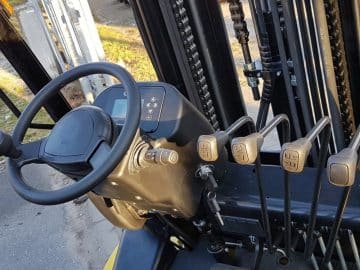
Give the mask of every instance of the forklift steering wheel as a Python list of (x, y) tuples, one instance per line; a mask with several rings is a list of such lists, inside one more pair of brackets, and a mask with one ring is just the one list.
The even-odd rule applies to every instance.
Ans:
[[(26, 200), (37, 204), (50, 205), (58, 204), (70, 201), (90, 191), (107, 177), (121, 161), (128, 150), (138, 129), (141, 112), (141, 104), (140, 93), (134, 80), (128, 72), (118, 65), (107, 63), (92, 63), (77, 67), (62, 74), (42, 88), (23, 112), (17, 123), (12, 136), (14, 149), (18, 154), (14, 157), (8, 159), (8, 167), (10, 182), (17, 193)], [(92, 106), (81, 107), (68, 112), (55, 126), (48, 137), (26, 144), (21, 144), (22, 140), (34, 117), (47, 100), (67, 84), (82, 77), (93, 74), (104, 74), (111, 75), (120, 80), (127, 93), (127, 117), (119, 135), (111, 147), (109, 141), (101, 138), (110, 136), (105, 134), (103, 126), (111, 127), (111, 118), (99, 108)], [(49, 191), (37, 189), (27, 184), (24, 180), (20, 168), (26, 164), (35, 163), (59, 164), (64, 161), (64, 155), (61, 160), (56, 160), (56, 155), (50, 157), (42, 154), (47, 142), (52, 135), (61, 141), (71, 139), (71, 134), (64, 134), (60, 131), (70, 130), (84, 119), (89, 119), (88, 124), (94, 134), (89, 141), (90, 143), (81, 150), (87, 152), (82, 155), (83, 161), (91, 164), (92, 169), (89, 173), (72, 185), (57, 190)], [(53, 146), (59, 147), (60, 142), (53, 140)], [(82, 144), (82, 142), (70, 142), (70, 145)], [(87, 130), (79, 130), (80, 134), (86, 134)], [(101, 120), (106, 124), (96, 125)], [(65, 124), (66, 128), (59, 127)], [(90, 144), (96, 141), (96, 145)], [(67, 154), (66, 158), (71, 157)], [(83, 119), (79, 119), (85, 115)]]

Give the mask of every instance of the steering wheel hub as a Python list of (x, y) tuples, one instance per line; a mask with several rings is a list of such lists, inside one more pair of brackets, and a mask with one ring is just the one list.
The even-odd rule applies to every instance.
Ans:
[(111, 117), (98, 107), (92, 106), (82, 106), (69, 112), (57, 123), (48, 137), (44, 142), (40, 154), (40, 159), (64, 172), (74, 172), (78, 171), (79, 166), (84, 169), (91, 169), (89, 162), (90, 158), (99, 145), (103, 142), (105, 142), (110, 145), (112, 138), (112, 128)]

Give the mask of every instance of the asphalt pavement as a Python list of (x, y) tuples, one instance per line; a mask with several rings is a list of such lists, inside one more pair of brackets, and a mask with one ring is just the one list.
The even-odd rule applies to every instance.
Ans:
[[(121, 230), (114, 227), (99, 213), (89, 200), (79, 205), (72, 202), (55, 206), (42, 206), (29, 203), (18, 196), (9, 185), (7, 173), (4, 164), (0, 164), (0, 270), (25, 269), (29, 270), (50, 269), (54, 270), (61, 269), (102, 269), (108, 257), (119, 241), (121, 236)], [(69, 179), (63, 175), (56, 172), (47, 166), (43, 165), (32, 165), (24, 169), (24, 176), (35, 186), (47, 189), (55, 189), (71, 183)]]

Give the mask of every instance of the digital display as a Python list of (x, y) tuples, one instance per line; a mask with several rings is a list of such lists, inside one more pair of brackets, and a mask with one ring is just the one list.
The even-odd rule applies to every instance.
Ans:
[[(116, 99), (115, 98), (114, 103), (112, 110), (111, 116), (115, 118), (119, 118), (124, 119), (126, 118), (127, 104), (127, 99)], [(144, 99), (142, 99), (141, 102), (141, 107), (143, 107)]]
[(116, 99), (115, 98), (114, 103), (112, 110), (111, 116), (117, 118), (121, 118), (125, 119), (126, 118), (127, 104), (127, 100), (125, 99)]

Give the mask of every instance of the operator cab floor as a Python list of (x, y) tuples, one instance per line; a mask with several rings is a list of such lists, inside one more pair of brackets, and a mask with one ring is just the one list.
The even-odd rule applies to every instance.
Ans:
[[(256, 260), (254, 252), (248, 252), (243, 249), (237, 249), (238, 259), (238, 264), (244, 266), (234, 266), (226, 264), (218, 263), (212, 254), (207, 251), (207, 241), (204, 239), (198, 243), (198, 245), (191, 251), (180, 251), (177, 255), (172, 265), (171, 269), (174, 270), (193, 269), (200, 270), (243, 270), (252, 269)], [(297, 253), (293, 254), (290, 263), (285, 266), (278, 263), (282, 255), (278, 253), (276, 254), (269, 254), (264, 251), (260, 265), (260, 270), (293, 269), (291, 270), (302, 269), (300, 270), (314, 269), (311, 263), (303, 261), (303, 253)]]

